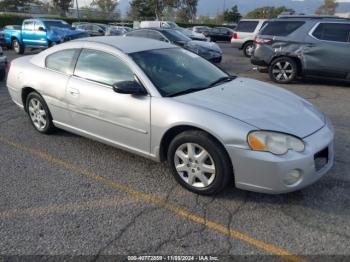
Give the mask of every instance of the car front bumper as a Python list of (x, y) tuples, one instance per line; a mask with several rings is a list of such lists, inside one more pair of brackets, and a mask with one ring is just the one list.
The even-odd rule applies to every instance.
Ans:
[[(315, 133), (303, 139), (305, 143), (305, 150), (301, 153), (290, 151), (285, 155), (279, 156), (266, 152), (260, 152), (227, 146), (228, 151), (231, 158), (234, 169), (235, 183), (236, 187), (242, 189), (257, 192), (273, 194), (278, 194), (292, 192), (303, 188), (314, 183), (329, 171), (333, 165), (334, 161), (334, 151), (333, 147), (334, 131), (331, 123), (329, 121), (326, 125)], [(286, 185), (283, 180), (292, 170), (298, 170), (302, 175), (299, 181), (292, 185)], [(316, 161), (319, 161), (318, 152), (327, 152), (328, 156), (328, 160), (324, 162), (321, 167), (316, 164)]]

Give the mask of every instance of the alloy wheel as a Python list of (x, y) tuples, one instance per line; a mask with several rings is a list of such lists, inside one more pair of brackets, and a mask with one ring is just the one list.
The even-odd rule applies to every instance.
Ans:
[(43, 106), (39, 100), (35, 98), (32, 98), (29, 102), (29, 104), (28, 109), (31, 120), (34, 125), (39, 131), (43, 131), (46, 128), (48, 119), (47, 120), (47, 115), (45, 110)]
[(292, 64), (287, 61), (280, 61), (275, 64), (272, 69), (272, 73), (274, 78), (279, 81), (287, 81), (292, 79), (294, 74), (294, 70)]
[(215, 178), (216, 174), (216, 168), (213, 159), (207, 150), (197, 144), (191, 143), (186, 143), (178, 147), (175, 153), (174, 160), (175, 168), (178, 174), (184, 182), (185, 181), (188, 185), (197, 188), (204, 188), (210, 186), (213, 182)]

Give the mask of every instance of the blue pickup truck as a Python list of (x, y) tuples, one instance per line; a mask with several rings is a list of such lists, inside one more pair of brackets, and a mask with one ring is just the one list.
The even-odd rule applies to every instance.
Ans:
[(60, 43), (65, 42), (70, 40), (89, 36), (86, 32), (82, 30), (72, 28), (68, 23), (62, 20), (49, 19), (39, 18), (34, 19), (28, 19), (24, 20), (21, 29), (9, 28), (4, 29), (6, 45), (9, 47), (12, 47), (17, 54), (23, 54), (26, 47), (37, 48), (47, 48)]

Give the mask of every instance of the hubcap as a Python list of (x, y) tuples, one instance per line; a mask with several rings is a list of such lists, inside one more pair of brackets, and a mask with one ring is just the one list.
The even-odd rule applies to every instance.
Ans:
[(13, 46), (14, 46), (14, 50), (17, 52), (19, 52), (19, 43), (16, 41), (14, 41)]
[(289, 62), (285, 61), (281, 61), (281, 62), (276, 63), (273, 68), (272, 71), (274, 78), (280, 81), (284, 81), (289, 80), (292, 78), (293, 74), (293, 68), (291, 64)]
[(30, 100), (28, 109), (31, 120), (36, 128), (40, 131), (44, 130), (47, 124), (47, 116), (45, 111), (41, 103), (38, 99), (34, 98)]
[(252, 56), (254, 48), (254, 46), (252, 45), (248, 45), (246, 49), (246, 51), (247, 55)]
[(211, 185), (215, 178), (216, 170), (214, 162), (210, 154), (202, 147), (197, 144), (191, 143), (187, 143), (182, 145), (175, 151), (174, 161), (175, 167), (179, 176), (181, 177), (181, 179), (191, 186), (198, 188), (203, 188), (207, 187)]

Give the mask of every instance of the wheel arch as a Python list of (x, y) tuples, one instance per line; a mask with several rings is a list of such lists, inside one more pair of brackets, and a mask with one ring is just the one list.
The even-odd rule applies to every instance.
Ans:
[(27, 98), (30, 93), (35, 92), (39, 94), (40, 95), (34, 88), (28, 86), (23, 88), (22, 87), (21, 97), (24, 110), (27, 112), (26, 106), (26, 102)]
[(207, 134), (214, 140), (223, 148), (225, 153), (229, 160), (232, 168), (233, 164), (225, 147), (223, 143), (214, 135), (209, 131), (205, 130), (201, 128), (189, 125), (176, 125), (167, 130), (163, 136), (160, 143), (159, 154), (159, 158), (161, 162), (166, 161), (168, 152), (169, 146), (171, 142), (177, 135), (186, 131), (194, 130), (195, 131), (201, 131), (206, 133)]
[(269, 63), (269, 65), (270, 67), (272, 63), (277, 59), (285, 57), (288, 58), (292, 59), (296, 62), (297, 66), (297, 75), (300, 75), (303, 71), (304, 66), (303, 65), (302, 61), (299, 57), (291, 55), (285, 54), (279, 54), (281, 55), (277, 55), (272, 58)]

